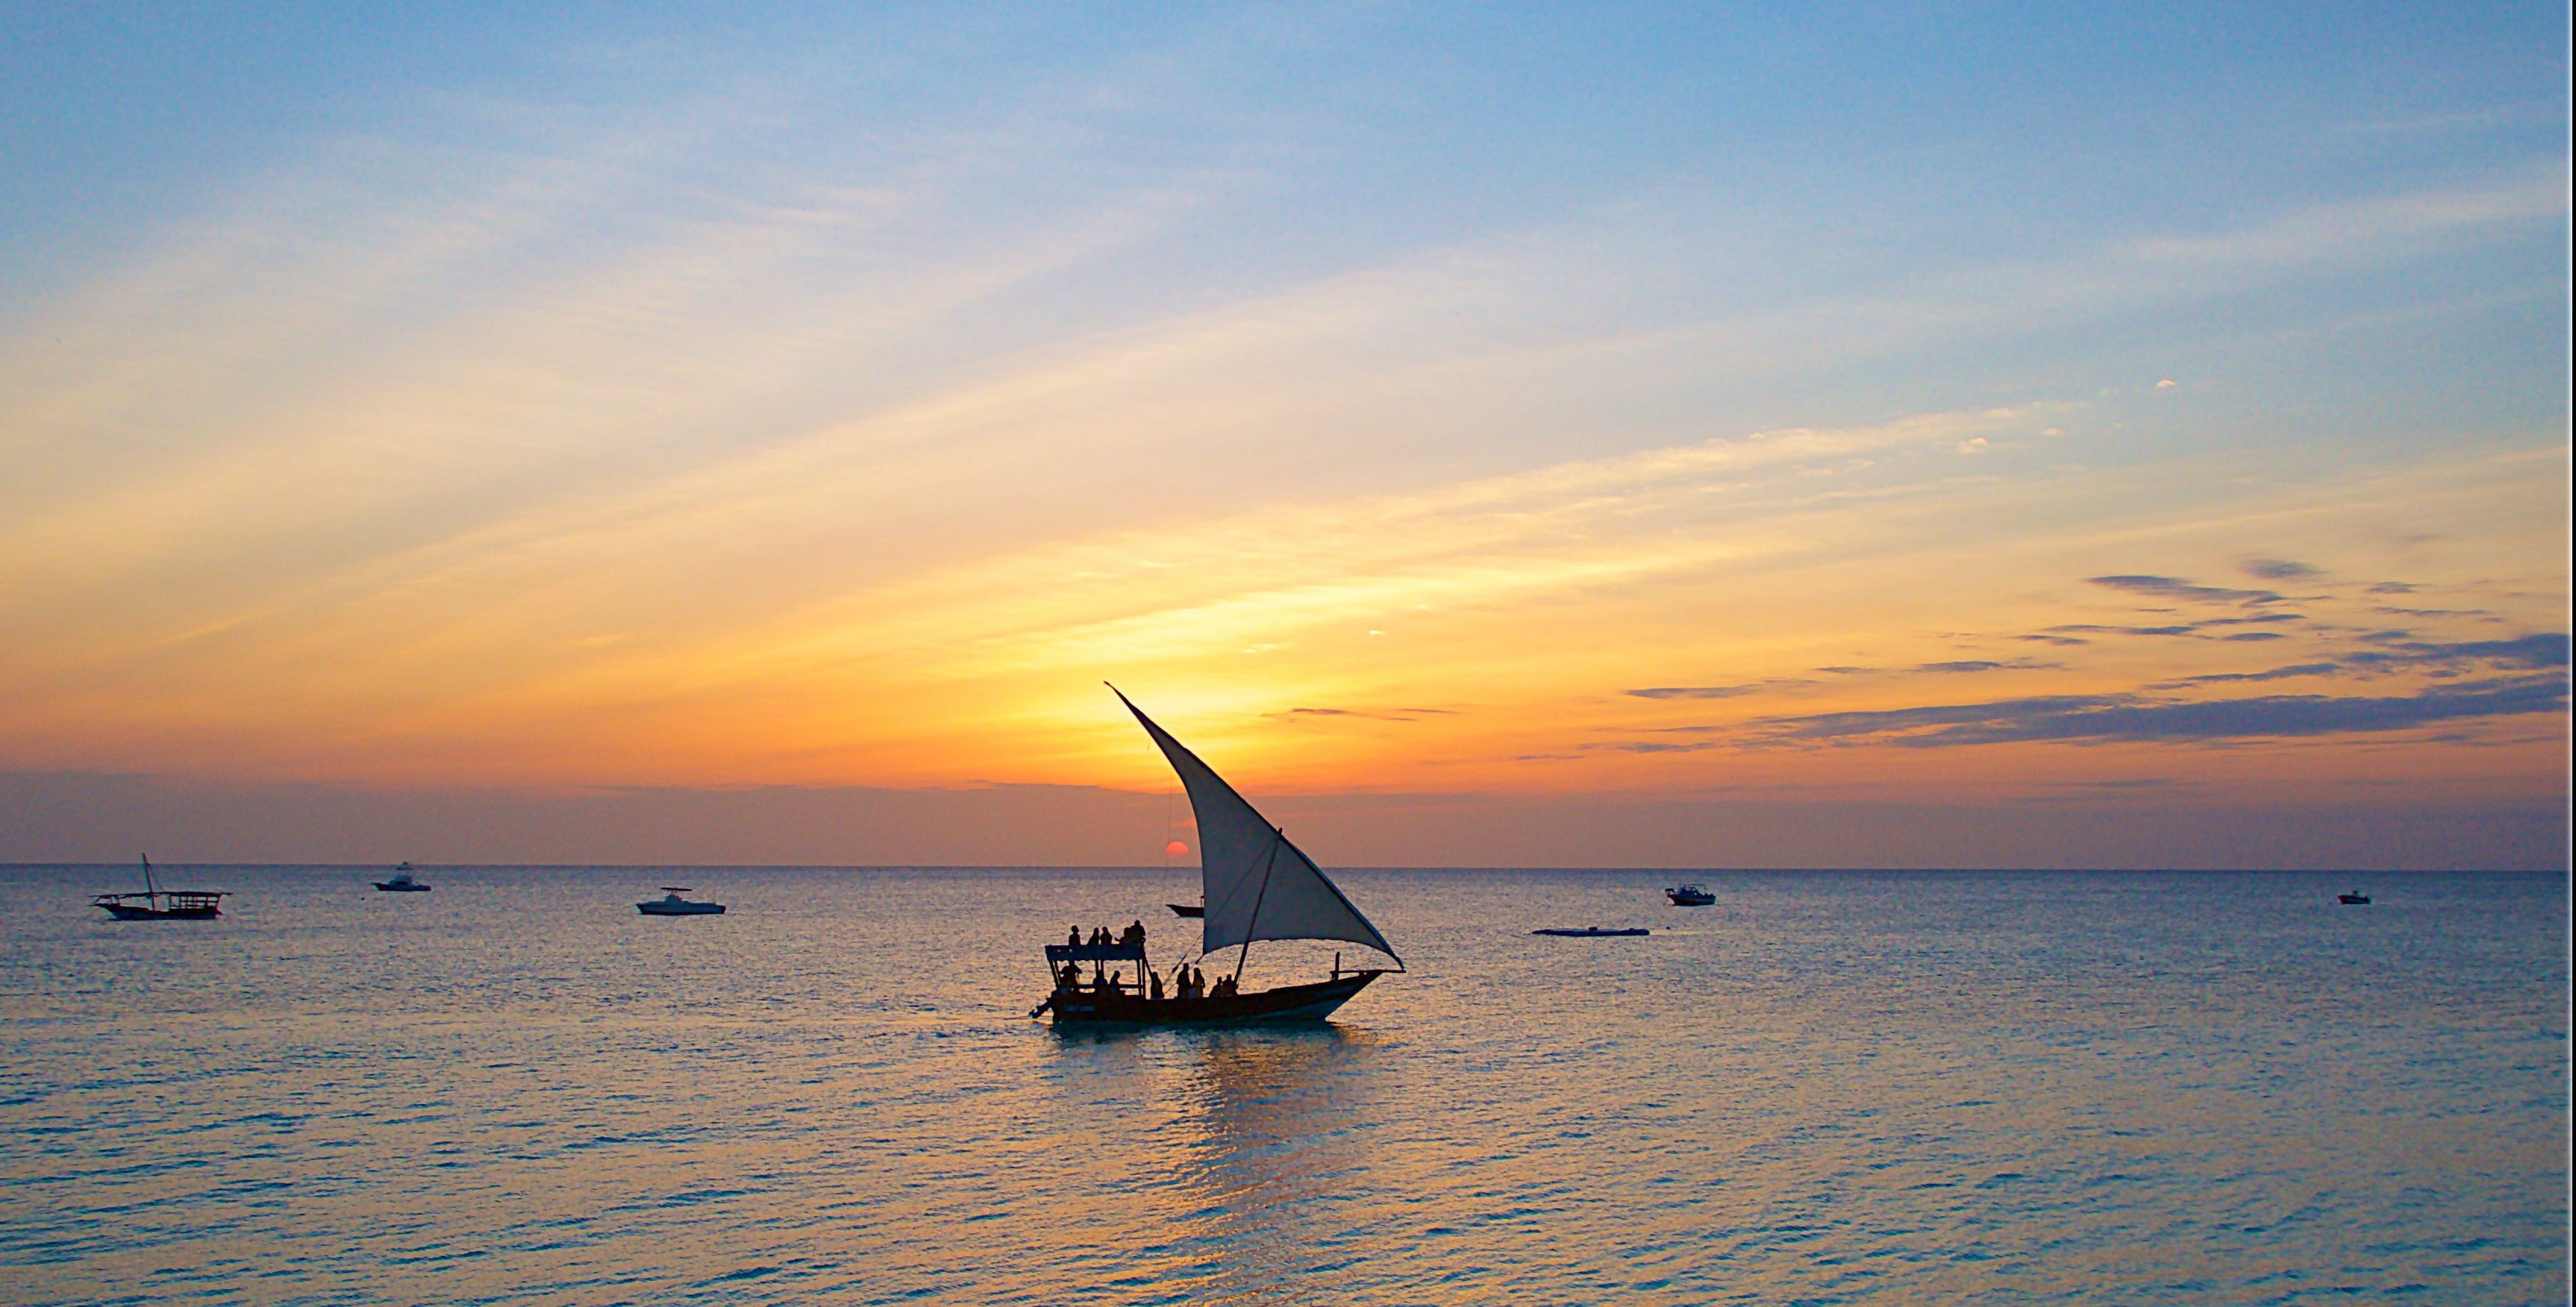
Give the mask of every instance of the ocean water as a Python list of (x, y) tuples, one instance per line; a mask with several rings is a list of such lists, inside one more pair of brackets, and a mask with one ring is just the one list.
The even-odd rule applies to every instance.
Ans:
[[(84, 899), (129, 879), (122, 869), (0, 868), (0, 1298), (10, 1302), (633, 1303), (2564, 1302), (2569, 1294), (2568, 882), (2561, 875), (2375, 875), (2370, 908), (2335, 906), (2344, 878), (2283, 874), (1715, 873), (1716, 907), (1665, 907), (1655, 873), (1341, 871), (1336, 875), (1407, 959), (1321, 1030), (1064, 1034), (1024, 1016), (1046, 987), (1038, 946), (1080, 926), (1145, 919), (1158, 957), (1176, 958), (1194, 932), (1158, 905), (1195, 896), (1188, 872), (431, 868), (432, 895), (375, 894), (357, 868), (169, 868), (162, 883), (233, 891), (219, 923), (108, 923)], [(724, 918), (643, 919), (630, 904), (675, 877), (733, 906)], [(1246, 980), (1311, 978), (1331, 951), (1258, 945)], [(1539, 939), (1534, 926), (1649, 925), (1647, 938)]]

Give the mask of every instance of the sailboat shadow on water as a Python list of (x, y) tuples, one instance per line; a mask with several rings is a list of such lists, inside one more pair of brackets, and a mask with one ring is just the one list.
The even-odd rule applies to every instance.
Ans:
[[(1324, 872), (1205, 763), (1112, 688), (1170, 762), (1189, 797), (1199, 833), (1204, 910), (1200, 959), (1232, 947), (1240, 950), (1232, 974), (1204, 987), (1191, 983), (1196, 967), (1175, 971), (1174, 992), (1158, 994), (1142, 938), (1071, 940), (1045, 949), (1053, 990), (1030, 1015), (1053, 1012), (1056, 1024), (1227, 1025), (1320, 1022), (1381, 976), (1404, 971), (1391, 945)], [(1239, 987), (1252, 942), (1314, 940), (1357, 943), (1393, 959), (1395, 966), (1343, 969), (1338, 958), (1327, 980), (1255, 990)]]

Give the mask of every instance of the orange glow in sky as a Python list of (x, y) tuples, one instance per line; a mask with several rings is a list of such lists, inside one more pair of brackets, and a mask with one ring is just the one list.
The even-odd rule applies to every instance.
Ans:
[[(1502, 128), (1474, 46), (1438, 77), (1321, 17), (1294, 114), (1246, 90), (1299, 57), (1249, 29), (1019, 51), (1029, 66), (959, 65), (901, 91), (830, 59), (748, 71), (606, 34), (528, 33), (623, 73), (595, 105), (477, 70), (414, 70), (293, 121), (225, 117), (230, 73), (184, 108), (241, 148), (165, 160), (106, 115), (67, 118), (0, 218), (16, 272), (0, 290), (0, 799), (75, 779), (378, 793), (811, 790), (1168, 793), (1170, 774), (1101, 684), (1112, 680), (1250, 794), (1445, 797), (1514, 810), (1628, 800), (2130, 808), (2430, 804), (2469, 830), (2497, 803), (2548, 813), (2566, 796), (2568, 735), (2567, 161), (2563, 111), (2387, 101), (2414, 81), (2288, 59), (2306, 94), (2205, 99), (2230, 78), (2128, 86), (2144, 118), (2214, 134), (2190, 146), (2027, 103), (1942, 117), (1933, 139), (1873, 117), (1867, 168), (1818, 157), (1841, 116), (1716, 37), (1502, 79), (1563, 137)], [(1667, 79), (1760, 103), (1650, 133), (1698, 99), (1624, 105)], [(798, 48), (876, 50), (888, 35), (812, 30)], [(1, 856), (82, 856), (88, 836), (39, 836)], [(1609, 862), (1695, 848), (1677, 826)], [(1050, 818), (996, 817), (1038, 852)]]

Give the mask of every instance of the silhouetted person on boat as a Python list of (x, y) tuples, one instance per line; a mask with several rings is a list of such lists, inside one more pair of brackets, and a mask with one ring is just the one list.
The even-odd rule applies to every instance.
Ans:
[(1058, 976), (1059, 987), (1066, 992), (1075, 991), (1080, 988), (1081, 980), (1078, 963), (1071, 961), (1067, 961)]
[(1144, 942), (1146, 932), (1140, 920), (1131, 921), (1131, 925), (1122, 932), (1121, 943), (1140, 944)]
[(1080, 947), (1083, 941), (1078, 926), (1073, 926), (1068, 929), (1068, 947)]
[(1164, 997), (1164, 988), (1160, 974), (1147, 971), (1148, 1001), (1161, 1001)]

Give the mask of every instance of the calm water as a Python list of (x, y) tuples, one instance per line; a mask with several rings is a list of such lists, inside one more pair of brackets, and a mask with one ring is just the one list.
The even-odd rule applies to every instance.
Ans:
[[(1340, 872), (1415, 970), (1378, 983), (1323, 1031), (1063, 1035), (1022, 1015), (1044, 989), (1040, 942), (1142, 915), (1166, 954), (1185, 932), (1158, 904), (1194, 890), (1180, 873), (692, 870), (678, 877), (733, 905), (725, 918), (642, 919), (628, 906), (668, 873), (432, 868), (433, 895), (378, 895), (351, 869), (172, 869), (163, 882), (235, 891), (221, 923), (106, 923), (83, 902), (124, 872), (15, 868), (0, 870), (0, 1289), (10, 1302), (1721, 1302), (2562, 1302), (2569, 1292), (2568, 886), (2563, 876), (2374, 876), (2375, 907), (2337, 909), (2341, 879), (2298, 875), (1716, 874), (1713, 909), (1663, 907), (1654, 874)], [(1534, 925), (1649, 924), (1646, 939), (1537, 940)], [(1331, 961), (1261, 945), (1302, 979)]]

